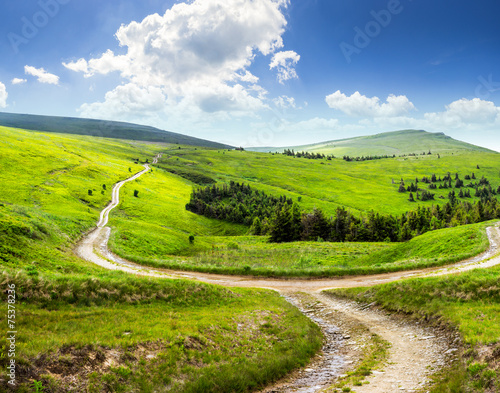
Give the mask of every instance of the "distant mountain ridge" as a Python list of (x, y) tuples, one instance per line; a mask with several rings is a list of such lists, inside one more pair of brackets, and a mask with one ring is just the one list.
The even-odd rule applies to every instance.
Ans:
[(246, 150), (261, 152), (281, 152), (286, 149), (292, 149), (297, 152), (305, 151), (326, 154), (331, 154), (341, 157), (345, 155), (354, 156), (385, 155), (400, 155), (427, 152), (430, 150), (434, 153), (450, 153), (464, 151), (476, 151), (493, 152), (491, 150), (454, 139), (441, 132), (437, 133), (433, 133), (422, 130), (403, 130), (399, 131), (386, 132), (373, 135), (342, 139), (329, 141), (307, 145), (280, 147), (265, 147), (249, 148)]
[(35, 131), (49, 132), (92, 136), (109, 138), (135, 140), (140, 141), (169, 143), (216, 148), (233, 148), (233, 146), (162, 130), (153, 127), (123, 122), (77, 118), (8, 113), (0, 112), (0, 125), (3, 126)]

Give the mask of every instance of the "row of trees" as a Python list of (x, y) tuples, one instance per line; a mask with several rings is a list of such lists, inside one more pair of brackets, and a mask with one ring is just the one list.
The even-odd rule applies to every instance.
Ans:
[(353, 157), (346, 155), (344, 157), (343, 155), (343, 160), (348, 162), (357, 161), (357, 162), (362, 161), (367, 161), (380, 159), (395, 158), (396, 158), (396, 155), (383, 155), (377, 156), (379, 155), (369, 156)]
[[(301, 213), (298, 207), (294, 204), (285, 204), (279, 207), (269, 222), (267, 232), (270, 236), (270, 242), (284, 242), (302, 240), (323, 240), (335, 242), (382, 242), (405, 241), (429, 231), (450, 227), (480, 222), (493, 219), (500, 218), (500, 205), (496, 198), (484, 203), (480, 201), (474, 204), (467, 202), (448, 201), (443, 207), (436, 205), (429, 207), (419, 207), (415, 210), (409, 211), (400, 216), (384, 215), (371, 211), (366, 215), (356, 216), (344, 208), (338, 208), (335, 217), (327, 218), (321, 210), (316, 209), (311, 213)], [(265, 229), (260, 226), (262, 235)]]
[(335, 158), (335, 156), (331, 155), (326, 156), (326, 155), (321, 153), (307, 152), (296, 152), (292, 149), (285, 149), (282, 154), (288, 156), (310, 159), (325, 159), (330, 160)]
[[(324, 159), (331, 160), (337, 158), (333, 155), (326, 155), (321, 153), (307, 152), (296, 152), (292, 149), (285, 149), (282, 154), (288, 156), (311, 159)], [(346, 155), (343, 156), (343, 160), (349, 162), (356, 161), (356, 162), (373, 160), (393, 158), (397, 158), (395, 154), (391, 155), (376, 155), (360, 156), (354, 157)], [(413, 153), (406, 155), (401, 155), (398, 157), (414, 156), (418, 156), (418, 154)], [(428, 153), (423, 152), (422, 155), (428, 155), (432, 154), (430, 150)]]
[(442, 206), (421, 207), (398, 216), (380, 214), (372, 211), (364, 215), (355, 215), (344, 208), (338, 208), (334, 217), (328, 217), (319, 209), (315, 209), (311, 212), (303, 212), (298, 205), (285, 196), (275, 197), (254, 189), (248, 185), (232, 182), (228, 185), (203, 187), (193, 191), (190, 202), (185, 206), (189, 211), (209, 217), (242, 224), (251, 225), (251, 232), (256, 235), (269, 235), (270, 242), (285, 242), (301, 240), (322, 240), (336, 242), (350, 241), (354, 242), (405, 241), (428, 231), (448, 227), (475, 223), (500, 217), (500, 205), (495, 197), (483, 199), (475, 203), (459, 200), (453, 190), (449, 195), (449, 200)]

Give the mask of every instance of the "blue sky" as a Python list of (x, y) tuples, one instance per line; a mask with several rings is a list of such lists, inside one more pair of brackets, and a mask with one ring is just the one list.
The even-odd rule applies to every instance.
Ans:
[(5, 0), (0, 6), (0, 110), (9, 112), (99, 118), (134, 122), (195, 136), (242, 146), (272, 146), (302, 144), (409, 128), (445, 133), (453, 137), (500, 151), (500, 25), (497, 20), (500, 10), (500, 2), (488, 0), (475, 4), (471, 1), (391, 0), (302, 0), (196, 0), (192, 1), (124, 0), (97, 1), (57, 0), (23, 1)]

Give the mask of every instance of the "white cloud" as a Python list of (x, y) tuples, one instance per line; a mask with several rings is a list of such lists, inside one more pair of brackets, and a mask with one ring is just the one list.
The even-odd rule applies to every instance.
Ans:
[(259, 79), (247, 70), (257, 54), (270, 55), (283, 46), (282, 36), (287, 23), (282, 11), (288, 4), (288, 0), (195, 0), (190, 2), (176, 4), (162, 16), (157, 14), (150, 15), (140, 22), (135, 22), (120, 27), (116, 34), (120, 46), (126, 49), (126, 53), (118, 56), (110, 49), (99, 57), (88, 60), (83, 59), (63, 64), (68, 69), (84, 73), (86, 77), (117, 72), (129, 83), (146, 88), (152, 86), (159, 87), (168, 98), (168, 104), (190, 103), (207, 112), (225, 111), (239, 113), (267, 107), (263, 101), (267, 92), (257, 85)]
[(440, 131), (473, 143), (480, 140), (482, 136), (488, 133), (496, 134), (500, 126), (500, 107), (495, 106), (494, 102), (482, 100), (478, 98), (469, 99), (463, 98), (451, 103), (445, 106), (445, 110), (441, 112), (432, 112), (423, 114), (421, 117), (400, 116), (367, 118), (361, 120), (356, 124), (361, 127), (363, 132), (371, 132), (375, 129), (385, 131), (403, 129), (422, 129), (433, 132)]
[(83, 72), (86, 76), (90, 76), (88, 68), (88, 64), (86, 60), (82, 58), (74, 62), (66, 63), (62, 62), (63, 66), (73, 71), (78, 72)]
[(300, 55), (293, 51), (283, 51), (275, 53), (270, 63), (270, 69), (277, 68), (277, 74), (278, 80), (282, 85), (284, 81), (298, 78), (295, 68), (296, 65), (300, 59)]
[(17, 78), (13, 78), (11, 82), (14, 85), (22, 84), (27, 82), (27, 80), (25, 79)]
[(34, 67), (26, 65), (24, 69), (26, 74), (29, 75), (35, 76), (40, 83), (59, 85), (59, 77), (55, 75), (48, 72), (42, 68), (38, 69)]
[(119, 86), (105, 95), (105, 101), (101, 103), (84, 104), (80, 109), (80, 113), (84, 117), (107, 119), (114, 118), (133, 119), (139, 117), (147, 117), (159, 111), (161, 111), (165, 104), (165, 97), (162, 92), (158, 87), (152, 87), (146, 88), (138, 86), (134, 84), (128, 84)]
[(294, 98), (283, 95), (273, 99), (273, 102), (277, 108), (284, 109), (290, 109), (288, 108), (296, 109), (296, 103)]
[(435, 113), (425, 113), (425, 119), (431, 123), (438, 124), (442, 126), (457, 128), (469, 124), (492, 124), (500, 119), (500, 108), (495, 106), (494, 102), (478, 99), (480, 98), (468, 99), (462, 98), (446, 106), (446, 111)]
[(112, 72), (120, 71), (125, 74), (127, 74), (127, 70), (130, 66), (130, 60), (127, 56), (123, 55), (116, 56), (113, 51), (108, 49), (100, 58), (91, 59), (87, 62), (83, 57), (75, 62), (66, 63), (62, 63), (64, 67), (76, 72), (82, 72), (86, 78), (99, 74), (105, 75)]
[(6, 88), (6, 87), (1, 81), (0, 84), (0, 108), (4, 108), (7, 106), (7, 102), (8, 94)]
[(380, 103), (380, 99), (375, 96), (371, 98), (356, 92), (350, 96), (347, 96), (339, 91), (327, 96), (325, 100), (329, 107), (333, 109), (339, 110), (350, 116), (384, 117), (393, 117), (400, 116), (409, 112), (410, 111), (415, 110), (415, 106), (410, 102), (406, 96), (401, 96), (389, 95), (386, 102)]

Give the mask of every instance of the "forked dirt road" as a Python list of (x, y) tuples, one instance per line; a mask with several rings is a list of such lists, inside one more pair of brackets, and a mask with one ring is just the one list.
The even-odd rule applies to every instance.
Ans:
[[(499, 227), (491, 227), (486, 230), (491, 244), (488, 251), (474, 258), (442, 268), (434, 268), (394, 273), (329, 279), (273, 279), (174, 271), (144, 267), (120, 258), (109, 251), (107, 245), (111, 229), (106, 227), (110, 211), (119, 204), (119, 190), (126, 182), (133, 181), (151, 169), (146, 163), (144, 170), (113, 186), (112, 201), (101, 213), (97, 227), (78, 243), (75, 252), (79, 257), (108, 269), (119, 270), (138, 275), (168, 278), (185, 278), (230, 287), (243, 287), (266, 288), (278, 291), (321, 327), (325, 336), (325, 344), (321, 353), (316, 356), (307, 368), (297, 371), (271, 387), (266, 388), (261, 392), (299, 392), (308, 393), (324, 391), (341, 375), (354, 367), (364, 348), (371, 341), (371, 334), (375, 334), (390, 343), (388, 361), (382, 370), (376, 370), (366, 379), (367, 383), (352, 389), (359, 393), (415, 392), (421, 390), (432, 373), (450, 361), (457, 349), (455, 344), (436, 332), (380, 310), (373, 310), (371, 305), (364, 306), (331, 297), (321, 292), (326, 289), (339, 288), (366, 287), (407, 278), (455, 274), (477, 268), (485, 268), (500, 264), (500, 256), (496, 256), (500, 242)], [(158, 155), (152, 162), (157, 163)]]

